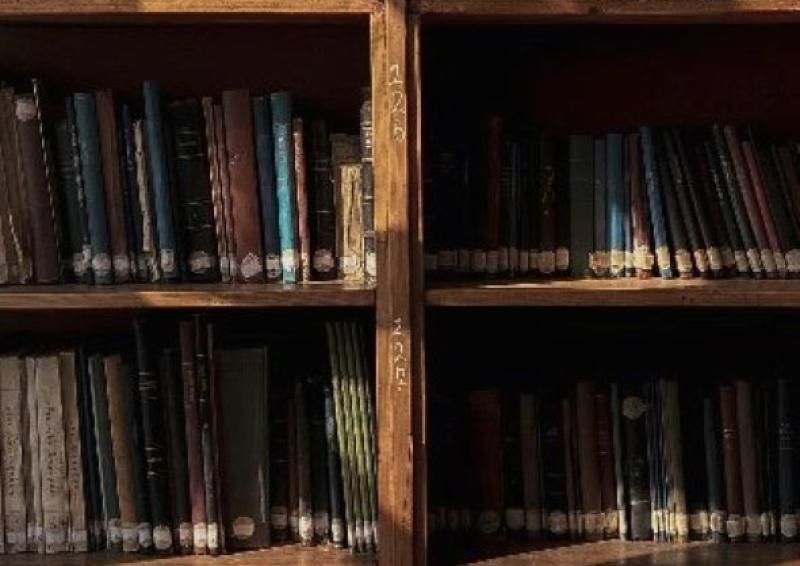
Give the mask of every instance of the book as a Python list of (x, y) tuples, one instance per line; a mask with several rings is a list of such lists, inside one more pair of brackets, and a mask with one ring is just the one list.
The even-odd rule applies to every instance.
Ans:
[(281, 253), (281, 262), (283, 273), (283, 282), (292, 284), (297, 282), (299, 244), (297, 239), (296, 212), (296, 193), (294, 159), (294, 147), (292, 133), (292, 121), (293, 111), (291, 94), (284, 91), (270, 94), (274, 146), (278, 210), (278, 222)]
[(655, 253), (656, 264), (662, 278), (669, 279), (673, 277), (672, 264), (669, 245), (667, 239), (664, 210), (662, 202), (662, 193), (652, 129), (644, 126), (640, 131), (644, 166), (645, 170), (645, 181), (647, 189), (646, 193), (650, 212), (650, 218), (653, 234), (653, 245)]
[(569, 153), (570, 221), (570, 257), (571, 273), (573, 277), (583, 277), (590, 273), (590, 256), (592, 252), (593, 240), (593, 224), (594, 208), (593, 189), (594, 147), (592, 139), (587, 136), (574, 136), (569, 137)]
[(3, 509), (5, 533), (4, 538), (6, 550), (9, 554), (27, 551), (26, 489), (23, 467), (24, 430), (23, 425), (23, 367), (22, 360), (15, 356), (2, 356), (0, 360), (0, 407), (2, 411), (2, 420), (0, 424), (2, 447), (2, 463)]
[(602, 487), (601, 480), (598, 435), (598, 424), (596, 414), (595, 388), (593, 382), (586, 380), (580, 380), (576, 386), (575, 413), (577, 428), (576, 432), (579, 460), (578, 465), (580, 481), (581, 505), (582, 514), (579, 518), (583, 526), (585, 536), (590, 540), (598, 540), (603, 538), (604, 526), (604, 517), (602, 513)]
[(279, 221), (276, 188), (276, 178), (272, 122), (270, 102), (266, 96), (254, 96), (252, 100), (253, 123), (255, 140), (256, 161), (258, 170), (259, 194), (261, 213), (264, 252), (265, 256), (264, 261), (267, 282), (279, 282), (282, 277), (279, 232)]
[(606, 142), (605, 137), (596, 137), (594, 141), (594, 176), (593, 180), (594, 202), (594, 245), (591, 264), (593, 272), (596, 277), (606, 277), (610, 266), (607, 245), (607, 209), (606, 160)]
[(725, 529), (730, 541), (735, 542), (741, 540), (745, 537), (745, 521), (742, 490), (742, 475), (740, 458), (739, 433), (737, 422), (736, 394), (735, 389), (732, 385), (723, 385), (719, 387), (720, 405), (720, 412), (722, 428), (722, 443), (723, 467), (725, 482), (727, 509), (728, 514)]
[(363, 209), (361, 205), (363, 194), (362, 163), (342, 164), (335, 167), (335, 179), (334, 183), (336, 198), (338, 204), (336, 229), (337, 235), (337, 241), (338, 271), (342, 280), (347, 281), (362, 281), (364, 277), (362, 223), (362, 215)]
[(366, 282), (375, 282), (377, 278), (377, 255), (374, 218), (374, 195), (375, 187), (373, 157), (374, 153), (373, 146), (373, 117), (372, 92), (370, 88), (363, 88), (362, 93), (362, 102), (360, 112), (360, 132), (363, 188), (362, 213), (364, 246), (364, 273)]
[(307, 282), (311, 280), (311, 252), (307, 180), (306, 163), (304, 144), (304, 124), (302, 118), (294, 118), (292, 124), (292, 131), (294, 147), (294, 161), (297, 205), (296, 209), (299, 250), (299, 280)]
[(331, 280), (336, 278), (336, 217), (334, 201), (335, 197), (332, 172), (328, 130), (325, 121), (315, 120), (311, 122), (310, 139), (310, 183), (309, 188), (310, 214), (313, 219), (311, 233), (313, 254), (312, 259), (313, 277), (319, 280)]
[(233, 216), (231, 193), (231, 183), (228, 162), (229, 157), (226, 139), (226, 128), (224, 112), (222, 105), (214, 105), (213, 110), (215, 135), (217, 150), (217, 161), (221, 209), (221, 215), (224, 219), (224, 233), (225, 249), (227, 253), (227, 270), (228, 276), (227, 281), (237, 280), (239, 267), (237, 260), (234, 232), (235, 220)]
[(83, 452), (78, 394), (78, 384), (76, 368), (76, 357), (74, 352), (66, 351), (58, 353), (61, 392), (63, 411), (66, 463), (68, 509), (67, 528), (67, 550), (74, 552), (86, 552), (88, 548), (88, 532), (86, 520), (87, 512), (84, 487)]
[(624, 242), (624, 203), (623, 144), (622, 134), (606, 134), (606, 173), (607, 201), (606, 218), (609, 258), (609, 269), (611, 277), (619, 277), (624, 276), (625, 261), (624, 256), (625, 249)]
[(498, 535), (502, 522), (503, 496), (502, 469), (501, 415), (501, 404), (499, 392), (495, 390), (479, 390), (471, 393), (469, 399), (470, 422), (472, 427), (473, 451), (472, 460), (477, 474), (477, 503), (478, 513), (476, 526), (481, 535)]

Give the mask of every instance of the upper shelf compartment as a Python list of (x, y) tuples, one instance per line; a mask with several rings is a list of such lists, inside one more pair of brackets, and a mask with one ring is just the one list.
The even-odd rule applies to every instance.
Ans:
[(800, 4), (791, 0), (743, 0), (715, 2), (688, 0), (447, 0), (412, 0), (413, 9), (427, 18), (442, 20), (490, 20), (538, 21), (555, 23), (755, 23), (800, 21)]

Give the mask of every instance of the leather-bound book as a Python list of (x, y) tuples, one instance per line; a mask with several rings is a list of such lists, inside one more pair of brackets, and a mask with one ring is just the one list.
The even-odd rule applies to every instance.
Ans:
[(784, 258), (788, 275), (795, 278), (800, 271), (800, 231), (797, 227), (791, 209), (791, 204), (786, 198), (787, 191), (785, 188), (788, 182), (789, 176), (784, 173), (779, 150), (777, 146), (767, 148), (765, 144), (755, 139), (751, 139), (762, 180), (766, 191)]
[(141, 237), (138, 242), (137, 257), (137, 270), (142, 280), (146, 282), (157, 282), (161, 280), (161, 271), (158, 259), (156, 224), (148, 167), (147, 144), (144, 120), (138, 120), (133, 123), (136, 176), (136, 185), (135, 190), (137, 197), (138, 207), (141, 212)]
[(133, 111), (129, 104), (122, 104), (120, 116), (121, 123), (118, 131), (119, 147), (119, 164), (121, 175), (124, 216), (128, 255), (132, 281), (143, 281), (139, 273), (137, 259), (142, 226), (141, 210), (139, 210), (137, 189)]
[(710, 528), (708, 508), (707, 471), (704, 438), (702, 434), (704, 423), (703, 390), (695, 382), (687, 382), (683, 388), (680, 401), (681, 405), (681, 441), (684, 452), (684, 470), (689, 531), (690, 540), (707, 540), (710, 535)]
[(678, 147), (678, 137), (675, 130), (666, 130), (663, 137), (665, 142), (666, 158), (672, 182), (672, 187), (678, 204), (687, 242), (697, 271), (702, 278), (710, 277), (709, 258), (707, 246), (702, 236), (701, 231), (698, 225), (700, 221), (693, 206), (690, 191), (689, 171), (684, 167)]
[[(729, 203), (743, 247), (748, 268), (755, 277), (761, 277), (763, 273), (763, 267), (759, 251), (755, 240), (736, 175), (735, 166), (732, 162), (729, 148), (726, 143), (722, 129), (718, 126), (713, 126), (712, 131), (713, 141), (721, 175), (726, 191), (726, 198)], [(743, 260), (737, 260), (737, 269), (741, 274), (742, 270), (738, 265)]]
[(663, 405), (662, 412), (662, 435), (664, 439), (667, 488), (669, 509), (669, 526), (668, 530), (671, 539), (680, 542), (687, 542), (689, 537), (689, 521), (684, 477), (683, 448), (681, 437), (681, 416), (679, 398), (678, 382), (674, 379), (662, 379), (660, 385)]
[[(498, 273), (507, 277), (514, 277), (518, 268), (518, 245), (517, 238), (518, 232), (517, 219), (519, 203), (519, 144), (513, 140), (505, 139), (502, 146), (501, 165), (501, 227), (500, 244), (498, 256)], [(447, 249), (450, 255), (448, 268), (454, 270), (457, 264), (456, 250), (457, 246), (457, 228), (452, 221), (453, 227), (450, 231)], [(457, 160), (452, 158), (453, 177), (457, 177), (458, 173)]]
[(795, 504), (796, 499), (795, 472), (797, 465), (795, 455), (795, 429), (794, 406), (793, 402), (795, 398), (791, 381), (785, 377), (780, 377), (777, 381), (778, 460), (778, 467), (777, 471), (779, 488), (779, 520), (781, 541), (796, 541), (798, 536), (798, 519)]
[(755, 198), (757, 208), (769, 248), (766, 253), (762, 250), (761, 255), (768, 277), (771, 272), (773, 277), (776, 275), (784, 279), (787, 275), (787, 266), (783, 248), (780, 241), (776, 224), (776, 219), (771, 206), (763, 178), (757, 162), (756, 151), (753, 146), (752, 137), (741, 141), (741, 148), (747, 171)]
[(28, 551), (43, 554), (45, 549), (44, 532), (44, 520), (42, 502), (42, 482), (41, 465), (39, 457), (40, 439), (38, 424), (38, 400), (36, 383), (37, 377), (35, 366), (35, 358), (27, 356), (24, 360), (25, 365), (24, 382), (25, 411), (23, 416), (24, 432), (27, 442), (23, 447), (23, 453), (26, 487), (27, 547)]
[[(534, 135), (529, 133), (523, 137), (521, 152), (521, 169), (523, 198), (527, 203), (528, 215), (525, 225), (528, 255), (528, 270), (532, 275), (538, 273), (539, 255), (539, 197), (538, 138)], [(478, 184), (479, 178), (472, 163), (468, 162), (466, 175), (467, 193), (471, 201), (474, 200), (474, 193), (469, 189)], [(469, 219), (465, 217), (464, 221), (469, 225)]]
[(309, 195), (311, 210), (312, 264), (314, 278), (318, 280), (331, 280), (336, 278), (336, 219), (334, 207), (334, 191), (329, 140), (326, 123), (320, 119), (311, 122), (310, 139), (309, 172), (310, 176)]
[(652, 540), (654, 534), (651, 523), (651, 515), (652, 503), (650, 487), (650, 468), (648, 464), (648, 438), (646, 422), (646, 416), (648, 409), (639, 387), (629, 384), (623, 384), (620, 402), (621, 424), (621, 434), (624, 454), (623, 467), (627, 483), (627, 500), (630, 511), (630, 539), (635, 540)]
[(104, 523), (104, 530), (106, 534), (106, 547), (111, 550), (122, 550), (122, 540), (120, 504), (117, 489), (117, 478), (114, 460), (111, 433), (111, 428), (104, 359), (102, 354), (94, 354), (89, 357), (89, 372), (91, 383), (91, 393), (97, 456)]
[(165, 426), (169, 487), (170, 511), (172, 522), (173, 541), (177, 541), (178, 545), (177, 550), (182, 554), (190, 553), (192, 549), (192, 534), (191, 511), (189, 496), (186, 437), (179, 353), (174, 348), (168, 347), (161, 350), (159, 355), (158, 368), (160, 387), (163, 397), (163, 417)]
[(25, 208), (23, 204), (20, 186), (21, 168), (16, 129), (14, 90), (10, 87), (0, 88), (0, 121), (4, 126), (0, 131), (0, 172), (4, 178), (0, 182), (1, 211), (5, 217), (3, 224), (3, 238), (7, 261), (9, 283), (27, 283), (31, 277), (30, 235), (26, 228)]
[(360, 282), (364, 278), (362, 212), (361, 202), (363, 197), (362, 164), (344, 164), (334, 167), (335, 178), (334, 182), (337, 206), (337, 250), (339, 274), (342, 280)]
[(279, 230), (273, 135), (271, 112), (269, 99), (264, 96), (252, 97), (253, 122), (255, 141), (256, 161), (258, 170), (259, 192), (266, 276), (268, 282), (279, 282), (282, 276), (281, 268)]
[(179, 337), (184, 427), (186, 450), (186, 459), (188, 471), (188, 482), (192, 529), (192, 547), (195, 554), (207, 554), (207, 537), (205, 487), (203, 468), (203, 450), (201, 438), (201, 428), (198, 399), (199, 393), (196, 348), (198, 343), (195, 337), (196, 324), (193, 320), (181, 321), (179, 328)]
[(523, 501), (525, 513), (525, 528), (528, 538), (535, 539), (540, 538), (542, 529), (541, 519), (542, 511), (540, 438), (538, 407), (534, 395), (529, 393), (522, 393), (519, 398), (520, 426), (520, 443), (522, 466)]
[(311, 281), (311, 245), (309, 219), (308, 186), (307, 177), (304, 124), (302, 118), (294, 118), (292, 129), (295, 161), (294, 159), (297, 206), (297, 222), (299, 251), (298, 280), (306, 282)]
[(236, 257), (236, 242), (234, 236), (234, 227), (237, 221), (233, 216), (231, 193), (231, 182), (228, 163), (229, 157), (226, 139), (226, 127), (223, 105), (214, 105), (213, 110), (215, 134), (217, 145), (217, 162), (219, 169), (219, 176), (221, 207), (224, 218), (224, 233), (225, 247), (227, 251), (227, 262), (229, 277), (228, 281), (234, 281), (238, 276), (238, 265)]
[(226, 236), (226, 224), (222, 196), (222, 189), (219, 141), (215, 119), (215, 108), (211, 97), (203, 97), (201, 101), (203, 111), (207, 156), (209, 167), (208, 171), (214, 220), (214, 229), (217, 245), (217, 255), (219, 263), (220, 278), (222, 282), (230, 282), (231, 276), (227, 237)]
[(576, 386), (575, 411), (577, 430), (577, 444), (579, 479), (582, 515), (579, 519), (584, 528), (585, 537), (590, 540), (598, 540), (603, 538), (602, 489), (598, 448), (598, 425), (595, 409), (595, 387), (593, 382), (588, 380), (579, 380)]
[(709, 201), (713, 211), (717, 211), (718, 216), (714, 223), (720, 227), (724, 245), (721, 246), (724, 267), (727, 272), (744, 275), (748, 273), (749, 268), (742, 241), (737, 228), (734, 216), (726, 197), (725, 183), (719, 167), (717, 158), (710, 141), (705, 141), (698, 150), (698, 158), (701, 173), (707, 172), (707, 181), (706, 185), (712, 194)]
[(131, 280), (131, 271), (125, 222), (125, 210), (122, 191), (122, 183), (119, 158), (119, 151), (114, 102), (112, 92), (106, 88), (95, 92), (95, 98), (101, 150), (103, 178), (105, 193), (106, 211), (112, 255), (112, 262), (115, 283), (125, 283)]
[(673, 277), (672, 263), (665, 222), (664, 208), (662, 201), (662, 192), (655, 146), (653, 131), (651, 127), (642, 127), (640, 130), (647, 198), (653, 234), (653, 245), (655, 253), (657, 267), (662, 278), (668, 279)]
[(543, 455), (542, 459), (543, 473), (543, 486), (544, 512), (546, 519), (546, 529), (550, 539), (562, 539), (568, 535), (568, 526), (566, 484), (566, 478), (564, 462), (565, 443), (561, 433), (561, 407), (555, 392), (549, 390), (541, 402)]
[(231, 212), (234, 220), (233, 233), (235, 245), (238, 280), (242, 282), (264, 282), (263, 253), (254, 149), (252, 116), (249, 92), (243, 89), (223, 92), (222, 99), (224, 111), (226, 146), (228, 159), (227, 166), (230, 182)]
[(761, 536), (764, 541), (779, 541), (778, 468), (778, 457), (777, 444), (778, 436), (774, 433), (778, 429), (776, 399), (776, 380), (770, 377), (753, 385), (753, 415), (755, 435), (757, 463), (756, 468)]
[(132, 432), (129, 427), (131, 420), (126, 413), (125, 390), (128, 386), (126, 379), (132, 377), (125, 373), (120, 355), (116, 354), (104, 358), (103, 363), (106, 382), (113, 461), (117, 481), (116, 486), (120, 512), (122, 548), (123, 552), (135, 552), (139, 550), (139, 543), (137, 530), (136, 495), (134, 491), (134, 464), (129, 447), (133, 444)]
[(497, 115), (489, 118), (487, 129), (486, 156), (486, 179), (484, 232), (483, 245), (486, 255), (485, 272), (490, 276), (495, 276), (499, 273), (500, 234), (501, 230), (502, 180), (503, 119)]
[(634, 256), (633, 261), (636, 276), (641, 279), (651, 278), (655, 260), (652, 249), (650, 238), (649, 216), (647, 206), (643, 176), (641, 166), (641, 154), (639, 142), (639, 134), (631, 133), (626, 136), (627, 161), (629, 174), (630, 206), (630, 220), (631, 224), (633, 252)]
[(149, 171), (149, 182), (152, 190), (158, 250), (157, 262), (164, 281), (171, 282), (179, 279), (180, 271), (178, 263), (176, 231), (174, 221), (174, 205), (172, 198), (171, 182), (164, 131), (165, 125), (162, 116), (160, 94), (160, 89), (155, 81), (145, 81), (143, 88), (145, 111), (146, 140)]
[(591, 263), (592, 270), (595, 276), (601, 278), (607, 277), (609, 273), (609, 263), (607, 229), (607, 190), (606, 167), (606, 142), (605, 137), (596, 137), (594, 142), (593, 190), (594, 214), (593, 228), (594, 242)]
[(326, 445), (326, 459), (329, 494), (330, 524), (330, 535), (331, 543), (336, 547), (343, 547), (346, 541), (343, 510), (342, 483), (342, 474), (340, 461), (338, 436), (333, 393), (332, 389), (329, 385), (325, 385), (323, 390), (324, 398)]
[(89, 375), (88, 358), (84, 349), (80, 347), (77, 352), (77, 359), (76, 370), (78, 382), (78, 400), (80, 417), (82, 450), (82, 461), (84, 480), (84, 496), (87, 504), (88, 544), (89, 550), (105, 550), (102, 525), (103, 515), (100, 490), (99, 467), (97, 456), (93, 409), (91, 391), (91, 380)]
[(666, 144), (666, 132), (661, 132), (657, 139), (656, 154), (660, 177), (667, 223), (674, 261), (680, 278), (691, 278), (694, 274), (694, 269), (690, 246), (682, 213), (678, 199), (676, 185), (669, 167), (669, 154)]
[(299, 378), (295, 383), (295, 392), (294, 399), (295, 403), (297, 462), (298, 520), (298, 530), (301, 544), (305, 546), (313, 546), (314, 538), (314, 532), (313, 515), (314, 511), (312, 499), (311, 452), (309, 411), (307, 402), (308, 396), (307, 384)]
[(373, 120), (372, 91), (368, 86), (362, 89), (362, 102), (360, 112), (360, 128), (363, 187), (362, 213), (364, 234), (365, 278), (367, 282), (375, 282), (377, 275), (377, 268), (374, 213), (374, 174), (373, 157), (374, 153), (373, 146)]
[(626, 496), (626, 479), (624, 471), (624, 454), (621, 407), (618, 382), (612, 382), (609, 387), (609, 401), (612, 436), (612, 445), (614, 465), (615, 487), (615, 495), (618, 531), (620, 540), (626, 540), (630, 539), (629, 514), (629, 507)]
[(623, 135), (616, 133), (606, 135), (606, 157), (607, 215), (607, 237), (609, 254), (610, 276), (615, 277), (624, 276), (625, 263), (624, 258), (624, 196), (625, 190), (623, 160)]
[(24, 189), (31, 236), (34, 279), (36, 283), (54, 283), (59, 281), (60, 269), (57, 238), (55, 230), (53, 202), (48, 168), (46, 166), (41, 123), (36, 98), (32, 95), (24, 94), (15, 97), (16, 126), (21, 169), (20, 186)]
[[(63, 407), (63, 412), (66, 456), (67, 492), (69, 512), (68, 519), (67, 550), (74, 552), (86, 552), (88, 548), (87, 512), (84, 488), (83, 459), (82, 453), (86, 448), (82, 447), (78, 393), (78, 382), (76, 372), (76, 355), (71, 350), (58, 353), (61, 392)], [(0, 379), (2, 379), (2, 363), (0, 360)], [(4, 393), (0, 388), (0, 401)]]
[(219, 407), (221, 414), (221, 427), (220, 434), (222, 473), (222, 499), (224, 528), (227, 549), (234, 550), (266, 547), (270, 542), (269, 507), (269, 494), (266, 488), (269, 484), (267, 431), (268, 427), (268, 361), (266, 348), (233, 349), (216, 351), (220, 378)]
[(603, 514), (603, 537), (608, 538), (618, 538), (619, 527), (616, 498), (615, 457), (612, 436), (612, 426), (609, 411), (609, 396), (604, 389), (598, 389), (595, 394), (595, 413), (597, 437), (597, 451), (599, 463), (601, 499), (601, 507)]
[(593, 240), (593, 224), (594, 206), (593, 183), (594, 147), (592, 137), (574, 135), (569, 137), (569, 147), (570, 231), (570, 254), (571, 276), (576, 277), (585, 277), (590, 274), (590, 256), (592, 252)]
[(288, 515), (290, 540), (296, 543), (300, 542), (299, 519), (299, 503), (298, 480), (297, 451), (297, 429), (296, 406), (294, 399), (294, 391), (292, 390), (287, 400), (286, 423), (287, 421), (288, 471)]
[(325, 402), (321, 383), (319, 379), (314, 379), (310, 383), (306, 396), (306, 400), (309, 408), (310, 440), (310, 457), (314, 541), (319, 544), (330, 541), (330, 504), (327, 453)]
[(173, 546), (169, 500), (169, 482), (167, 460), (167, 442), (163, 412), (163, 395), (154, 362), (146, 325), (137, 318), (134, 322), (134, 330), (137, 362), (139, 398), (146, 460), (149, 500), (153, 529), (153, 543), (157, 553), (171, 553)]
[(499, 391), (491, 389), (471, 391), (468, 398), (472, 443), (472, 457), (477, 476), (477, 491), (476, 495), (477, 509), (477, 530), (483, 536), (497, 535), (500, 530), (503, 505), (503, 467), (501, 431), (501, 400)]
[(555, 273), (556, 263), (556, 142), (550, 137), (540, 137), (539, 144), (538, 163), (540, 208), (539, 213), (539, 226), (540, 230), (539, 239), (538, 271), (545, 276), (551, 276)]
[(716, 400), (711, 394), (703, 397), (703, 437), (705, 452), (705, 466), (708, 497), (709, 527), (712, 540), (719, 542), (725, 540), (727, 523), (727, 509), (725, 488), (723, 484), (723, 477), (721, 453), (719, 443), (720, 420)]
[(181, 232), (188, 280), (196, 282), (219, 281), (218, 253), (211, 188), (202, 110), (198, 100), (192, 99), (171, 103), (168, 108), (176, 156), (177, 187), (179, 200), (178, 205), (181, 212)]
[(579, 471), (578, 454), (575, 430), (575, 420), (574, 405), (572, 399), (565, 397), (560, 400), (560, 434), (563, 441), (563, 451), (561, 455), (564, 462), (566, 493), (568, 530), (570, 539), (579, 539), (583, 529), (583, 522), (580, 517), (581, 495), (581, 487)]
[(84, 183), (91, 248), (91, 265), (94, 284), (110, 284), (113, 280), (110, 239), (106, 211), (99, 137), (98, 123), (93, 96), (89, 93), (76, 93), (73, 98), (80, 151), (81, 166)]
[(735, 542), (743, 540), (745, 536), (745, 523), (742, 487), (742, 478), (739, 437), (737, 414), (736, 392), (733, 385), (721, 385), (719, 389), (720, 393), (720, 411), (722, 430), (722, 447), (727, 507), (728, 514), (726, 524), (726, 531), (731, 542)]
[(504, 483), (503, 487), (504, 503), (503, 523), (506, 535), (515, 538), (521, 538), (524, 532), (525, 524), (525, 516), (523, 478), (523, 466), (521, 448), (519, 394), (513, 390), (503, 394), (501, 412), (502, 416), (503, 462), (502, 470)]
[(758, 494), (758, 483), (760, 479), (757, 474), (756, 443), (753, 416), (753, 404), (752, 391), (750, 383), (739, 378), (735, 384), (737, 429), (738, 434), (742, 492), (746, 535), (747, 539), (752, 542), (758, 542), (761, 538), (761, 531)]
[[(774, 260), (771, 256), (771, 252), (763, 220), (759, 212), (757, 201), (754, 195), (755, 189), (752, 185), (750, 177), (747, 170), (746, 159), (743, 155), (741, 141), (738, 133), (733, 126), (727, 125), (722, 128), (732, 169), (735, 176), (735, 183), (738, 188), (740, 201), (744, 209), (749, 226), (760, 256), (760, 264), (767, 277), (776, 277), (776, 268)], [(751, 259), (751, 264), (755, 261)]]
[(273, 134), (277, 192), (279, 237), (281, 250), (281, 263), (283, 271), (283, 283), (295, 284), (298, 279), (298, 260), (299, 248), (296, 219), (296, 185), (294, 161), (294, 150), (292, 130), (292, 119), (293, 111), (291, 94), (283, 91), (270, 94)]
[(24, 408), (23, 389), (23, 361), (15, 356), (5, 356), (0, 359), (0, 423), (0, 444), (2, 460), (2, 485), (5, 550), (9, 555), (27, 551), (26, 516), (26, 496), (23, 463), (24, 430), (23, 421)]
[(289, 502), (288, 488), (289, 484), (289, 463), (288, 403), (288, 385), (279, 373), (275, 372), (278, 378), (272, 380), (269, 386), (269, 404), (270, 480), (270, 513), (271, 543), (278, 544), (290, 541), (288, 512)]

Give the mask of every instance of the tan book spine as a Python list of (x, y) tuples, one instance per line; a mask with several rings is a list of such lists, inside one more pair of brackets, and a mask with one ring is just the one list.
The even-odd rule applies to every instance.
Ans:
[(28, 356), (25, 360), (25, 382), (26, 416), (24, 420), (28, 442), (25, 458), (27, 467), (27, 479), (29, 488), (26, 492), (28, 550), (33, 552), (44, 553), (44, 520), (42, 502), (42, 478), (39, 454), (40, 450), (40, 439), (38, 427), (38, 414), (37, 379), (35, 358)]
[(66, 485), (67, 469), (65, 445), (65, 434), (59, 370), (59, 360), (57, 356), (42, 356), (35, 359), (38, 426), (40, 445), (39, 459), (42, 478), (42, 507), (45, 548), (47, 554), (61, 553), (67, 551), (68, 493)]
[(297, 208), (297, 219), (298, 239), (300, 250), (299, 280), (306, 282), (311, 280), (310, 238), (308, 216), (308, 199), (304, 135), (304, 127), (302, 118), (293, 118), (294, 159)]
[(136, 514), (133, 471), (129, 448), (129, 439), (126, 433), (127, 420), (125, 410), (123, 390), (126, 386), (123, 381), (122, 361), (120, 355), (112, 355), (104, 358), (104, 370), (106, 378), (106, 388), (113, 456), (117, 480), (116, 484), (119, 504), (122, 534), (122, 551), (127, 552), (137, 552), (139, 548), (137, 527), (138, 523)]
[(336, 208), (337, 222), (337, 256), (341, 278), (346, 281), (363, 281), (364, 276), (363, 255), (362, 193), (362, 164), (344, 164), (337, 167), (335, 173)]
[(75, 353), (68, 351), (59, 353), (59, 368), (61, 380), (61, 391), (65, 437), (66, 459), (66, 480), (68, 492), (69, 513), (68, 520), (68, 550), (75, 552), (86, 552), (88, 548), (88, 537), (86, 521), (86, 508), (84, 494), (79, 412), (77, 396), (77, 379), (75, 367)]
[(14, 356), (0, 357), (0, 430), (2, 470), (3, 513), (5, 521), (5, 532), (6, 552), (11, 553), (23, 552), (27, 549), (25, 479), (23, 468), (23, 446), (24, 442), (23, 411), (23, 369), (22, 360)]

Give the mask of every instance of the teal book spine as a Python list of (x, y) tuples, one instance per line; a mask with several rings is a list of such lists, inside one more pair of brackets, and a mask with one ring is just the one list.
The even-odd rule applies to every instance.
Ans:
[(296, 216), (296, 192), (294, 168), (294, 157), (292, 127), (292, 99), (289, 92), (277, 92), (270, 95), (273, 123), (273, 129), (278, 210), (278, 223), (283, 281), (285, 283), (292, 284), (297, 282), (298, 251)]

